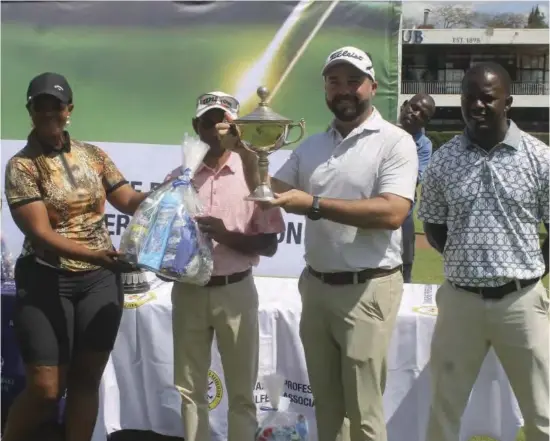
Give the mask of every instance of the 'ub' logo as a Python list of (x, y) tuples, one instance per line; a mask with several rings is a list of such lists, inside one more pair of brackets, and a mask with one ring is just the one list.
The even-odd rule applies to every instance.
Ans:
[(402, 33), (402, 43), (405, 44), (421, 44), (423, 41), (423, 32), (420, 30), (403, 30)]

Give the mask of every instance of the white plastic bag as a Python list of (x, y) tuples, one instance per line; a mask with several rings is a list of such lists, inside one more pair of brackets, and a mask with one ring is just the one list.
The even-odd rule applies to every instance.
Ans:
[(201, 233), (194, 217), (200, 214), (202, 209), (198, 195), (192, 185), (192, 179), (210, 147), (198, 139), (185, 134), (182, 144), (183, 162), (181, 176), (163, 184), (148, 196), (140, 205), (122, 236), (120, 244), (120, 252), (124, 260), (163, 277), (174, 281), (199, 285), (205, 285), (209, 280), (213, 271), (212, 250), (212, 242)]
[(15, 266), (13, 257), (6, 245), (4, 241), (3, 237), (0, 232), (1, 252), (1, 280), (2, 282), (6, 281), (10, 281), (14, 280), (14, 268)]
[(284, 378), (278, 374), (273, 374), (263, 377), (262, 381), (264, 384), (271, 403), (271, 407), (260, 407), (259, 425), (256, 437), (256, 441), (308, 441), (308, 424), (304, 415), (297, 413), (288, 411), (290, 400), (286, 397), (282, 396), (284, 384)]

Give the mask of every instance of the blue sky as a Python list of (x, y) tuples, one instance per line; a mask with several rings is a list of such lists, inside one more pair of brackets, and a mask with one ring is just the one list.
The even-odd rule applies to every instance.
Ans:
[(433, 2), (404, 0), (403, 5), (404, 17), (413, 19), (420, 24), (422, 21), (424, 8), (429, 8), (433, 9), (440, 5), (451, 4), (471, 8), (476, 11), (490, 13), (496, 12), (501, 13), (522, 13), (527, 15), (533, 7), (538, 5), (540, 10), (548, 17), (549, 5), (550, 2), (546, 1), (482, 1), (460, 2), (451, 2), (447, 1)]
[[(509, 2), (498, 2), (498, 11), (502, 13), (522, 13), (529, 12), (534, 6), (540, 5), (540, 9), (548, 8), (548, 2), (517, 1)], [(474, 9), (483, 12), (491, 12), (495, 10), (496, 2), (474, 2)]]

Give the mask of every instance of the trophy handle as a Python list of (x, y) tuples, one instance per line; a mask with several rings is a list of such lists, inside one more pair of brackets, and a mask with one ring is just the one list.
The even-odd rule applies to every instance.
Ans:
[(257, 154), (257, 153), (253, 148), (248, 142), (241, 139), (242, 146), (248, 151), (253, 153)]
[[(297, 123), (292, 123), (290, 124), (286, 127), (284, 140), (282, 144), (282, 146), (284, 146), (296, 143), (300, 141), (303, 137), (305, 133), (305, 121), (306, 120), (302, 119)], [(300, 129), (300, 133), (298, 137), (294, 140), (290, 141), (288, 139), (288, 135), (292, 128), (296, 128), (294, 127), (299, 127)]]

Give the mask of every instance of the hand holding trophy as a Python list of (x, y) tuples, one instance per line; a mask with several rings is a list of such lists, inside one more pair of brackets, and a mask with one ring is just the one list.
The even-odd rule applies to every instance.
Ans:
[(241, 134), (239, 129), (233, 122), (233, 120), (230, 115), (226, 113), (224, 122), (216, 124), (216, 128), (220, 142), (221, 148), (239, 153), (246, 150), (241, 139)]
[[(267, 100), (270, 92), (264, 87), (260, 87), (256, 90), (260, 100), (258, 107), (248, 115), (227, 123), (218, 124), (217, 127), (222, 147), (237, 152), (241, 149), (246, 149), (257, 154), (260, 181), (260, 185), (245, 199), (251, 201), (266, 202), (276, 199), (269, 185), (269, 177), (268, 173), (269, 163), (268, 156), (282, 147), (301, 141), (305, 131), (305, 123), (303, 119), (296, 123), (274, 112), (268, 105)], [(297, 127), (301, 130), (299, 135), (295, 140), (289, 141), (288, 136), (293, 127)]]

